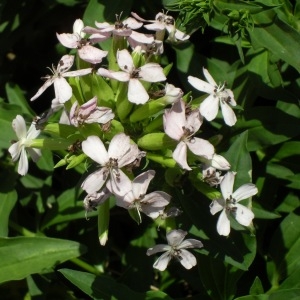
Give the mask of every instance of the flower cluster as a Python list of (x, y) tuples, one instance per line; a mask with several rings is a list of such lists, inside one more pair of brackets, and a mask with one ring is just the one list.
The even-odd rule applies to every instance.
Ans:
[[(76, 20), (73, 27), (73, 33), (57, 33), (58, 40), (65, 47), (78, 50), (77, 70), (70, 71), (74, 64), (75, 55), (64, 55), (56, 67), (52, 66), (52, 74), (44, 77), (46, 81), (31, 99), (36, 101), (50, 85), (54, 84), (54, 97), (49, 111), (42, 117), (37, 117), (27, 132), (24, 119), (19, 114), (13, 122), (13, 127), (19, 140), (8, 149), (14, 162), (19, 159), (18, 174), (25, 175), (29, 169), (25, 148), (35, 162), (41, 155), (39, 148), (45, 148), (45, 144), (50, 145), (52, 150), (65, 150), (66, 154), (55, 167), (66, 165), (71, 168), (83, 163), (90, 162), (90, 167), (80, 187), (86, 192), (84, 204), (87, 214), (113, 197), (117, 206), (127, 209), (138, 223), (142, 222), (142, 213), (154, 220), (158, 218), (162, 220), (179, 215), (180, 210), (172, 205), (172, 196), (163, 190), (156, 191), (150, 184), (155, 177), (157, 170), (150, 169), (138, 174), (139, 166), (145, 160), (162, 164), (167, 160), (184, 172), (199, 170), (202, 175), (202, 181), (213, 187), (221, 186), (222, 198), (214, 199), (210, 207), (211, 214), (222, 211), (217, 224), (218, 234), (227, 236), (230, 232), (230, 214), (242, 225), (249, 226), (254, 216), (251, 210), (237, 202), (257, 194), (257, 188), (252, 184), (245, 184), (233, 193), (234, 172), (230, 171), (230, 163), (222, 156), (216, 152), (215, 146), (212, 142), (201, 137), (203, 133), (200, 129), (205, 120), (212, 121), (217, 117), (220, 104), (224, 120), (227, 125), (232, 126), (238, 121), (232, 108), (236, 103), (233, 92), (225, 87), (225, 83), (218, 85), (207, 70), (202, 69), (207, 82), (192, 76), (186, 78), (192, 86), (209, 95), (198, 105), (188, 101), (181, 89), (166, 82), (170, 66), (162, 67), (160, 63), (160, 56), (164, 51), (163, 42), (176, 43), (184, 42), (190, 37), (176, 28), (174, 18), (164, 13), (158, 13), (154, 20), (145, 20), (133, 12), (132, 16), (122, 21), (118, 15), (115, 23), (95, 22), (95, 27), (85, 26), (82, 20)], [(203, 246), (201, 242), (193, 239), (184, 240), (187, 231), (173, 229), (167, 233), (168, 245), (157, 245), (147, 251), (148, 256), (162, 251), (166, 252), (155, 262), (154, 267), (161, 271), (165, 270), (171, 258), (176, 258), (187, 270), (196, 265), (196, 257), (185, 248), (199, 248)], [(111, 38), (111, 49), (109, 53), (98, 48), (95, 44)], [(55, 127), (50, 121), (52, 114), (60, 114), (59, 126)], [(154, 33), (145, 34), (135, 31), (143, 26)], [(52, 142), (46, 134), (60, 135), (60, 139)], [(99, 65), (104, 59), (106, 64)]]

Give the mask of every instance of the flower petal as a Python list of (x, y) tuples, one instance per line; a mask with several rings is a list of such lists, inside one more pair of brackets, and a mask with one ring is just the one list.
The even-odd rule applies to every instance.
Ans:
[(155, 175), (155, 171), (153, 170), (149, 170), (147, 171), (142, 173), (135, 178), (132, 183), (132, 191), (135, 198), (135, 199), (139, 199), (142, 195), (146, 195), (147, 191), (149, 185), (151, 180), (153, 179)]
[(131, 74), (133, 71), (135, 67), (134, 68), (133, 60), (128, 50), (124, 49), (122, 50), (118, 50), (117, 53), (117, 61), (120, 68), (123, 71)]
[(147, 63), (141, 67), (139, 73), (140, 79), (149, 82), (157, 82), (164, 81), (166, 80), (166, 76), (164, 75), (162, 67), (159, 64), (155, 63)]
[(128, 137), (125, 133), (120, 133), (116, 135), (112, 138), (112, 139), (109, 146), (108, 153), (109, 158), (113, 158), (118, 159), (122, 158), (124, 155), (130, 151), (130, 145), (131, 147), (129, 135)]
[(230, 222), (229, 218), (227, 214), (227, 211), (224, 209), (221, 213), (218, 219), (217, 226), (217, 231), (220, 235), (227, 236), (229, 235), (230, 231)]
[(105, 68), (99, 68), (97, 72), (97, 74), (103, 76), (103, 77), (107, 77), (113, 79), (115, 79), (122, 82), (126, 82), (130, 80), (130, 74), (122, 71), (118, 72), (116, 72), (104, 69)]
[(60, 74), (64, 73), (69, 70), (72, 66), (74, 62), (74, 55), (64, 55), (60, 60), (57, 66), (57, 72)]
[(175, 247), (179, 246), (182, 242), (187, 234), (187, 232), (180, 229), (176, 230), (169, 231), (166, 235), (166, 237), (169, 245)]
[(217, 86), (216, 82), (215, 81), (211, 75), (208, 71), (207, 69), (203, 68), (203, 73), (205, 77), (209, 84), (215, 87)]
[(234, 181), (235, 179), (235, 172), (227, 172), (224, 177), (220, 185), (221, 191), (224, 199), (228, 199), (232, 194)]
[(178, 258), (182, 266), (186, 268), (186, 269), (190, 269), (196, 265), (197, 263), (196, 257), (191, 253), (188, 251), (184, 249), (181, 249), (180, 254), (180, 256)]
[(220, 211), (224, 209), (225, 205), (225, 200), (222, 198), (218, 198), (220, 199), (215, 199), (211, 202), (210, 207), (210, 212), (213, 216), (214, 215)]
[(157, 269), (161, 271), (163, 271), (167, 268), (169, 261), (170, 263), (171, 257), (169, 252), (165, 252), (167, 253), (162, 254), (156, 261), (153, 266), (156, 270)]
[(27, 155), (24, 147), (23, 149), (22, 147), (20, 157), (18, 165), (18, 173), (23, 176), (27, 174), (28, 170), (28, 160)]
[(234, 214), (235, 218), (237, 221), (239, 223), (244, 226), (249, 226), (251, 223), (254, 217), (255, 217), (253, 212), (248, 208), (243, 205), (237, 203), (236, 206), (236, 210)]
[(177, 249), (190, 248), (201, 248), (203, 247), (203, 243), (201, 241), (194, 239), (187, 239), (183, 241), (177, 248)]
[(207, 121), (211, 121), (215, 119), (218, 113), (219, 107), (219, 99), (213, 94), (211, 94), (201, 103), (199, 109), (202, 116), (204, 116)]
[(104, 51), (90, 45), (85, 45), (87, 46), (84, 46), (80, 49), (78, 49), (78, 53), (81, 59), (90, 63), (95, 64), (100, 63), (104, 57), (106, 57), (108, 52), (106, 51)]
[(20, 115), (17, 115), (15, 119), (12, 122), (12, 126), (19, 140), (26, 138), (27, 134), (27, 130), (26, 125), (24, 118)]
[(164, 244), (158, 244), (153, 247), (148, 249), (146, 254), (149, 256), (160, 252), (168, 251), (172, 248), (168, 245)]
[(33, 101), (37, 99), (47, 88), (53, 84), (54, 80), (54, 78), (52, 77), (48, 77), (50, 78), (46, 80), (46, 81), (33, 97), (31, 97), (30, 101)]
[(188, 76), (188, 82), (196, 89), (203, 92), (210, 94), (214, 94), (215, 86), (208, 83), (196, 77), (192, 76)]
[(192, 170), (189, 166), (187, 162), (187, 146), (185, 142), (181, 141), (176, 147), (174, 151), (172, 156), (175, 161), (180, 165), (180, 167), (186, 170)]
[(103, 166), (108, 162), (109, 158), (108, 154), (103, 143), (98, 136), (89, 136), (86, 140), (82, 142), (82, 148), (83, 152), (93, 160), (102, 166)]
[(138, 104), (142, 104), (146, 103), (149, 99), (149, 96), (141, 82), (138, 79), (132, 78), (129, 80), (128, 91), (128, 100), (133, 103)]
[(84, 180), (81, 186), (81, 188), (87, 192), (88, 194), (92, 194), (100, 190), (104, 184), (108, 176), (109, 172), (107, 168), (105, 167), (102, 168), (92, 173)]
[(209, 142), (203, 139), (195, 137), (193, 137), (188, 143), (187, 141), (187, 145), (191, 152), (198, 156), (202, 156), (206, 158), (207, 159), (212, 159), (213, 155), (215, 151), (213, 145)]
[(245, 184), (238, 188), (232, 195), (233, 198), (238, 202), (244, 199), (246, 199), (253, 196), (254, 195), (258, 193), (258, 189), (257, 188), (254, 184), (250, 183), (246, 184)]
[(117, 170), (113, 169), (110, 173), (110, 177), (107, 181), (106, 186), (109, 191), (115, 195), (121, 197), (128, 193), (131, 189), (132, 187), (131, 182), (127, 175), (120, 169)]
[(20, 156), (21, 152), (24, 147), (25, 146), (22, 146), (20, 142), (21, 141), (17, 142), (11, 145), (8, 150), (10, 154), (12, 157), (12, 161), (14, 162), (18, 160)]
[(64, 33), (60, 34), (56, 33), (56, 35), (60, 43), (64, 46), (68, 48), (76, 49), (78, 46), (78, 44), (79, 40), (77, 35), (76, 34), (72, 34)]
[(55, 77), (54, 84), (55, 96), (58, 101), (63, 104), (64, 103), (69, 100), (72, 96), (72, 89), (71, 87), (64, 77), (57, 77), (56, 79)]
[(225, 123), (229, 126), (234, 126), (237, 121), (236, 115), (235, 114), (233, 110), (226, 102), (222, 101), (220, 101), (221, 105), (221, 108), (223, 116)]
[(31, 148), (27, 148), (27, 151), (34, 162), (37, 162), (41, 156), (41, 149)]

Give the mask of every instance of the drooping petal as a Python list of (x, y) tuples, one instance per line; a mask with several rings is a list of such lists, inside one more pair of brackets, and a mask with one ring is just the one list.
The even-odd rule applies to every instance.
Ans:
[(20, 156), (21, 152), (21, 150), (22, 150), (24, 146), (22, 146), (20, 142), (21, 141), (17, 142), (11, 145), (8, 150), (11, 156), (12, 156), (12, 160), (13, 162), (17, 161)]
[(196, 257), (191, 253), (188, 251), (184, 249), (181, 249), (180, 252), (180, 257), (178, 257), (179, 260), (182, 265), (183, 266), (187, 269), (190, 269), (196, 265), (197, 263)]
[(223, 116), (225, 123), (229, 126), (234, 126), (237, 121), (236, 115), (235, 114), (233, 110), (226, 102), (222, 101), (220, 101), (221, 105), (221, 108)]
[(187, 239), (183, 241), (177, 248), (177, 249), (190, 248), (201, 248), (203, 247), (203, 243), (201, 241), (194, 239)]
[(224, 177), (220, 185), (221, 191), (224, 199), (228, 199), (232, 194), (234, 181), (235, 179), (235, 172), (227, 172)]
[(151, 218), (156, 219), (163, 211), (165, 207), (169, 204), (171, 197), (170, 195), (164, 192), (160, 191), (156, 191), (146, 195), (145, 196), (140, 202), (141, 207), (141, 211)]
[(57, 77), (54, 81), (54, 87), (56, 99), (62, 104), (69, 100), (72, 96), (72, 89), (68, 82), (67, 82), (65, 78), (61, 77)]
[(176, 230), (169, 231), (166, 235), (166, 237), (169, 245), (175, 247), (179, 246), (182, 242), (187, 234), (187, 232), (180, 229)]
[(27, 174), (28, 170), (28, 160), (26, 152), (24, 146), (21, 150), (20, 159), (19, 158), (18, 169), (18, 173), (23, 176)]
[(76, 34), (72, 34), (64, 33), (60, 34), (56, 33), (57, 38), (62, 45), (68, 48), (76, 49), (78, 46), (78, 44), (79, 40), (77, 35)]
[(126, 82), (130, 80), (130, 74), (122, 71), (115, 72), (113, 71), (107, 70), (103, 68), (99, 68), (97, 72), (97, 74), (103, 76), (103, 77), (107, 77), (113, 79), (115, 79), (122, 82)]
[(246, 184), (245, 184), (238, 188), (232, 195), (233, 198), (238, 202), (244, 199), (245, 199), (249, 198), (258, 193), (258, 189), (257, 188), (254, 184), (250, 183)]
[(236, 210), (234, 214), (235, 218), (237, 221), (239, 223), (244, 226), (249, 226), (251, 223), (254, 217), (255, 217), (253, 212), (248, 208), (238, 203), (235, 205), (236, 209)]
[(158, 31), (165, 30), (165, 26), (166, 27), (164, 23), (158, 22), (153, 22), (152, 24), (148, 24), (143, 26), (149, 30)]
[(191, 36), (177, 29), (175, 31), (175, 39), (177, 40), (184, 41), (189, 39), (190, 37)]
[(128, 41), (133, 48), (133, 43), (130, 42), (130, 39), (134, 41), (139, 44), (150, 44), (154, 42), (154, 37), (152, 35), (148, 35), (134, 31), (132, 31), (129, 37)]
[(102, 166), (103, 166), (108, 162), (109, 158), (108, 154), (103, 143), (98, 136), (89, 136), (86, 140), (82, 142), (82, 148), (83, 152), (93, 160)]
[(114, 118), (115, 115), (114, 114), (110, 108), (104, 107), (97, 107), (94, 112), (93, 111), (85, 121), (85, 123), (89, 124), (92, 123), (96, 123), (105, 124)]
[(32, 148), (27, 148), (27, 150), (30, 156), (34, 162), (37, 162), (41, 156), (41, 151), (40, 149)]
[(207, 121), (211, 121), (215, 119), (217, 115), (219, 108), (219, 99), (213, 94), (211, 94), (201, 103), (199, 109), (202, 116), (204, 116)]
[(147, 251), (147, 255), (149, 256), (160, 252), (168, 251), (172, 248), (168, 245), (164, 244), (158, 244), (153, 247), (148, 249)]
[(120, 169), (116, 170), (114, 169), (112, 170), (111, 170), (109, 179), (107, 181), (106, 186), (108, 190), (112, 193), (117, 196), (121, 196), (121, 197), (128, 193), (131, 189), (132, 187), (131, 182), (127, 175)]
[(188, 76), (188, 82), (195, 88), (200, 91), (210, 94), (214, 94), (215, 86), (208, 83), (200, 79), (193, 76)]
[(140, 79), (132, 78), (129, 80), (128, 91), (128, 100), (133, 103), (138, 104), (142, 104), (146, 103), (149, 99), (149, 96), (141, 82), (138, 80)]
[(92, 194), (100, 190), (106, 181), (109, 173), (108, 169), (105, 167), (102, 168), (92, 173), (84, 180), (81, 186), (81, 188), (87, 192), (88, 194)]
[(169, 261), (170, 263), (171, 257), (169, 252), (165, 252), (167, 253), (162, 254), (156, 261), (153, 266), (156, 270), (157, 269), (161, 271), (163, 271), (167, 268)]
[(195, 137), (193, 137), (188, 143), (187, 141), (187, 145), (191, 152), (198, 156), (202, 156), (206, 158), (207, 159), (212, 159), (213, 155), (215, 151), (213, 145), (209, 142), (203, 139)]
[(210, 213), (213, 215), (224, 209), (225, 205), (225, 200), (222, 198), (218, 198), (220, 199), (216, 199), (211, 202), (210, 207)]
[(153, 179), (155, 175), (155, 171), (153, 170), (149, 170), (147, 171), (142, 173), (135, 178), (132, 183), (132, 191), (135, 198), (135, 199), (139, 199), (141, 195), (146, 195), (147, 191), (149, 185), (151, 180)]
[(53, 84), (54, 80), (54, 78), (53, 77), (49, 77), (39, 90), (37, 92), (30, 100), (31, 101), (33, 101), (37, 99), (47, 88)]
[(27, 132), (26, 124), (24, 119), (21, 115), (17, 115), (15, 119), (12, 121), (12, 125), (13, 129), (15, 132), (19, 140), (26, 138)]
[(131, 74), (133, 71), (135, 67), (134, 68), (133, 60), (128, 50), (124, 49), (123, 50), (119, 50), (117, 53), (117, 61), (120, 68), (123, 71)]
[(88, 68), (84, 69), (81, 69), (73, 71), (66, 72), (62, 74), (60, 74), (64, 77), (72, 77), (83, 76), (91, 73), (92, 72), (92, 68)]
[(129, 17), (123, 21), (122, 22), (123, 24), (132, 29), (137, 29), (141, 27), (142, 27), (143, 23), (141, 22), (139, 22), (135, 19), (131, 17)]
[(96, 27), (100, 29), (102, 33), (103, 32), (111, 32), (115, 29), (115, 25), (114, 24), (110, 24), (107, 22), (98, 22), (96, 21), (95, 23)]
[(219, 234), (224, 236), (228, 236), (230, 232), (230, 222), (229, 218), (227, 214), (227, 211), (224, 209), (221, 213), (218, 219), (217, 224), (217, 231)]
[(211, 75), (208, 71), (207, 69), (203, 68), (203, 73), (205, 77), (209, 84), (215, 87), (217, 86), (216, 82), (215, 81)]
[(100, 63), (105, 56), (106, 58), (106, 56), (108, 52), (106, 51), (104, 51), (90, 45), (85, 45), (87, 46), (84, 46), (80, 49), (78, 49), (78, 53), (81, 59), (90, 63), (95, 64)]
[(140, 69), (139, 73), (140, 79), (149, 82), (157, 82), (164, 81), (166, 80), (166, 76), (164, 75), (162, 67), (159, 64), (155, 63), (150, 63), (143, 65)]
[(172, 156), (175, 161), (180, 165), (180, 167), (186, 170), (192, 170), (187, 163), (187, 146), (185, 142), (181, 141), (176, 147), (174, 151), (173, 152)]
[(32, 123), (28, 130), (27, 135), (27, 139), (29, 140), (34, 139), (40, 134), (41, 130), (37, 130), (35, 125), (33, 124)]

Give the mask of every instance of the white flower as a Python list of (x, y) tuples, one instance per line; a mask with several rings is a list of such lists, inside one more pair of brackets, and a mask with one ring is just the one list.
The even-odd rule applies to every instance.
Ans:
[[(78, 49), (78, 53), (80, 58), (90, 63), (95, 64), (100, 63), (105, 56), (106, 56), (108, 52), (99, 49), (92, 46), (90, 40), (84, 38), (86, 34), (81, 30), (84, 28), (84, 24), (81, 19), (77, 19), (74, 23), (73, 28), (73, 34), (64, 33), (60, 34), (56, 33), (57, 37), (61, 44), (68, 48)], [(103, 35), (103, 40), (107, 38), (107, 35)]]
[(30, 148), (31, 142), (34, 139), (40, 134), (40, 130), (35, 129), (35, 124), (32, 123), (27, 133), (25, 121), (21, 115), (17, 115), (13, 121), (12, 126), (19, 140), (10, 146), (8, 150), (10, 153), (14, 162), (19, 159), (18, 169), (18, 173), (23, 176), (27, 174), (28, 170), (28, 161), (26, 151), (27, 150), (29, 154), (32, 158), (35, 163), (41, 155), (40, 149)]
[(132, 182), (132, 186), (130, 191), (122, 197), (118, 196), (116, 198), (117, 201), (116, 204), (127, 209), (136, 209), (138, 213), (139, 217), (139, 223), (141, 223), (141, 219), (140, 212), (142, 212), (155, 220), (158, 216), (162, 214), (165, 207), (169, 204), (171, 197), (170, 195), (162, 191), (157, 191), (146, 194), (149, 185), (155, 174), (155, 171), (149, 170), (137, 176)]
[(46, 79), (46, 81), (43, 85), (37, 92), (30, 100), (32, 101), (36, 99), (50, 86), (54, 83), (55, 98), (58, 102), (62, 104), (69, 100), (72, 96), (72, 88), (64, 77), (73, 77), (85, 75), (91, 73), (92, 69), (90, 68), (67, 72), (72, 66), (74, 61), (74, 56), (70, 55), (64, 55), (59, 62), (56, 69), (53, 65), (51, 70), (53, 74), (45, 76), (43, 79)]
[(223, 116), (225, 123), (229, 126), (233, 126), (237, 120), (234, 112), (230, 106), (236, 106), (236, 102), (234, 98), (233, 92), (229, 89), (225, 89), (225, 83), (221, 85), (217, 85), (216, 83), (208, 71), (203, 67), (203, 72), (207, 82), (200, 79), (192, 76), (188, 76), (188, 80), (191, 85), (198, 90), (210, 94), (200, 105), (200, 112), (209, 122), (216, 118), (218, 111), (220, 103)]
[(71, 108), (70, 113), (70, 123), (76, 127), (77, 127), (85, 123), (87, 124), (96, 123), (105, 124), (107, 123), (114, 118), (114, 114), (110, 108), (97, 106), (97, 97), (94, 97), (82, 105), (80, 106), (79, 106), (77, 101), (74, 102)]
[(166, 237), (169, 245), (163, 244), (159, 244), (147, 250), (147, 256), (160, 252), (166, 252), (160, 256), (154, 264), (153, 267), (163, 272), (166, 269), (169, 262), (172, 258), (176, 258), (186, 269), (190, 269), (197, 264), (195, 256), (191, 253), (184, 249), (193, 248), (199, 248), (203, 247), (202, 242), (194, 239), (189, 239), (183, 240), (188, 233), (180, 229), (178, 230), (173, 230), (167, 233)]
[(175, 149), (173, 153), (173, 159), (184, 169), (188, 170), (192, 170), (187, 163), (187, 148), (193, 153), (199, 157), (203, 157), (208, 160), (212, 159), (214, 153), (214, 149), (213, 145), (209, 142), (203, 139), (194, 136), (199, 129), (202, 123), (202, 121), (200, 117), (199, 110), (194, 110), (186, 115), (185, 104), (183, 100), (179, 100), (173, 104), (172, 108), (165, 111), (163, 118), (164, 126), (165, 133), (170, 137), (175, 140), (179, 142)]
[(101, 168), (88, 176), (84, 181), (81, 186), (88, 194), (92, 194), (100, 190), (106, 181), (106, 186), (111, 193), (122, 196), (128, 192), (131, 188), (131, 181), (127, 176), (120, 168), (129, 164), (135, 161), (139, 155), (139, 148), (134, 144), (130, 144), (130, 138), (123, 133), (120, 133), (115, 135), (111, 141), (107, 152), (103, 143), (98, 136), (89, 136), (86, 140), (82, 142), (82, 149), (84, 153), (101, 166)]
[(118, 72), (107, 70), (102, 68), (98, 69), (97, 74), (106, 77), (110, 78), (115, 79), (122, 82), (128, 82), (128, 100), (133, 103), (138, 104), (143, 104), (149, 100), (149, 96), (144, 87), (140, 81), (141, 80), (148, 82), (158, 82), (166, 80), (162, 67), (156, 63), (148, 63), (138, 68), (134, 66), (133, 60), (127, 49), (117, 51), (117, 62), (119, 66), (122, 71), (116, 71)]
[(217, 230), (219, 234), (224, 236), (228, 236), (230, 232), (230, 221), (229, 217), (231, 213), (238, 223), (244, 226), (249, 226), (253, 220), (254, 216), (253, 212), (248, 208), (238, 203), (240, 201), (248, 198), (256, 194), (258, 191), (257, 187), (251, 183), (245, 184), (240, 187), (234, 192), (233, 191), (234, 178), (236, 173), (234, 172), (227, 172), (222, 181), (220, 185), (222, 196), (222, 198), (216, 199), (211, 203), (210, 207), (210, 211), (213, 215), (221, 211), (217, 224)]

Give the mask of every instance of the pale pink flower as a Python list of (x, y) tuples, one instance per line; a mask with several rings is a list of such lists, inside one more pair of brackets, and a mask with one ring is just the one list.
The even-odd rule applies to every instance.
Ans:
[(55, 98), (58, 102), (62, 104), (69, 100), (72, 96), (72, 88), (64, 77), (71, 77), (82, 76), (91, 73), (92, 69), (90, 68), (73, 71), (67, 72), (72, 66), (74, 61), (74, 55), (64, 55), (59, 62), (56, 69), (53, 65), (51, 70), (53, 74), (43, 77), (46, 81), (33, 97), (30, 100), (32, 101), (38, 98), (49, 86), (54, 85), (55, 94)]
[(130, 137), (121, 132), (120, 134), (115, 135), (111, 141), (107, 151), (103, 143), (98, 136), (89, 136), (86, 140), (82, 142), (82, 149), (84, 153), (94, 161), (100, 165), (100, 169), (90, 174), (84, 181), (81, 186), (88, 194), (92, 194), (100, 190), (105, 183), (109, 191), (116, 195), (125, 195), (131, 188), (131, 181), (121, 169), (123, 167), (135, 161), (139, 155), (139, 148), (134, 144), (130, 143)]
[[(90, 63), (95, 64), (100, 63), (105, 56), (106, 56), (108, 52), (104, 51), (92, 46), (91, 40), (84, 38), (85, 34), (82, 30), (84, 27), (83, 21), (81, 19), (77, 19), (73, 26), (73, 33), (71, 34), (68, 33), (56, 34), (58, 39), (62, 45), (68, 48), (74, 49), (78, 49), (78, 53), (80, 58)], [(103, 40), (106, 39), (107, 35), (103, 35)]]
[(217, 85), (215, 81), (207, 70), (203, 67), (203, 72), (207, 82), (200, 79), (192, 76), (188, 76), (188, 80), (191, 85), (198, 90), (210, 94), (200, 105), (200, 112), (208, 121), (212, 121), (216, 118), (219, 108), (220, 103), (223, 116), (225, 123), (229, 126), (233, 126), (237, 120), (234, 112), (230, 106), (236, 106), (236, 102), (234, 98), (233, 92), (229, 89), (225, 89), (225, 83), (223, 84)]
[(162, 191), (157, 191), (146, 194), (150, 182), (154, 177), (156, 171), (149, 170), (137, 176), (132, 182), (130, 191), (121, 197), (117, 195), (116, 200), (117, 200), (116, 204), (127, 209), (135, 209), (139, 216), (139, 223), (141, 223), (141, 219), (140, 212), (142, 212), (153, 219), (155, 219), (160, 216), (163, 212), (164, 208), (169, 204), (171, 197), (170, 195)]
[(110, 78), (115, 79), (122, 82), (128, 82), (128, 100), (133, 103), (138, 104), (143, 104), (147, 102), (149, 98), (149, 96), (144, 87), (140, 81), (141, 80), (148, 82), (158, 82), (166, 80), (162, 67), (156, 63), (148, 63), (138, 68), (134, 66), (133, 60), (128, 50), (124, 49), (117, 52), (117, 61), (119, 66), (122, 71), (113, 71), (107, 70), (102, 68), (98, 69), (97, 74), (106, 77)]
[(26, 149), (32, 158), (35, 163), (40, 157), (41, 153), (40, 149), (30, 148), (32, 140), (36, 138), (40, 134), (40, 130), (36, 130), (35, 124), (32, 124), (27, 132), (25, 121), (21, 115), (17, 115), (13, 121), (12, 126), (18, 138), (18, 141), (11, 145), (8, 150), (12, 157), (12, 161), (16, 161), (19, 160), (18, 167), (18, 173), (23, 176), (27, 174), (28, 170), (28, 160), (26, 152)]
[(114, 118), (114, 114), (110, 108), (97, 106), (97, 97), (94, 97), (82, 105), (80, 107), (77, 101), (73, 103), (73, 104), (70, 111), (70, 124), (75, 125), (73, 126), (77, 127), (85, 123), (87, 124), (96, 123), (105, 124), (107, 123)]
[(237, 222), (244, 226), (249, 226), (253, 220), (254, 216), (253, 212), (248, 208), (238, 203), (240, 201), (251, 197), (256, 194), (257, 194), (258, 190), (256, 186), (251, 183), (245, 184), (240, 187), (234, 192), (233, 191), (234, 180), (236, 173), (234, 172), (227, 172), (220, 184), (222, 198), (216, 199), (211, 203), (210, 207), (210, 211), (213, 215), (221, 211), (217, 224), (217, 230), (219, 234), (224, 236), (228, 236), (230, 232), (230, 220), (229, 216), (231, 215), (235, 218)]
[(166, 236), (168, 244), (160, 244), (153, 246), (155, 247), (147, 249), (147, 256), (155, 254), (159, 252), (164, 252), (156, 261), (153, 266), (155, 268), (163, 272), (167, 267), (171, 259), (174, 258), (178, 260), (181, 264), (181, 265), (187, 269), (190, 269), (196, 265), (197, 263), (196, 257), (185, 249), (198, 248), (202, 248), (203, 244), (199, 240), (193, 239), (188, 239), (184, 240), (184, 239), (188, 232), (179, 229), (177, 230), (173, 230), (167, 233)]
[(179, 100), (173, 104), (172, 108), (165, 111), (163, 118), (164, 126), (165, 133), (170, 137), (175, 140), (179, 142), (176, 147), (173, 153), (173, 159), (184, 169), (188, 170), (192, 170), (189, 166), (187, 162), (187, 148), (193, 153), (199, 157), (203, 157), (208, 160), (212, 158), (214, 153), (214, 149), (213, 145), (209, 142), (203, 139), (194, 136), (197, 132), (202, 124), (202, 120), (198, 110), (193, 110), (187, 115), (185, 109), (185, 104), (183, 100)]

